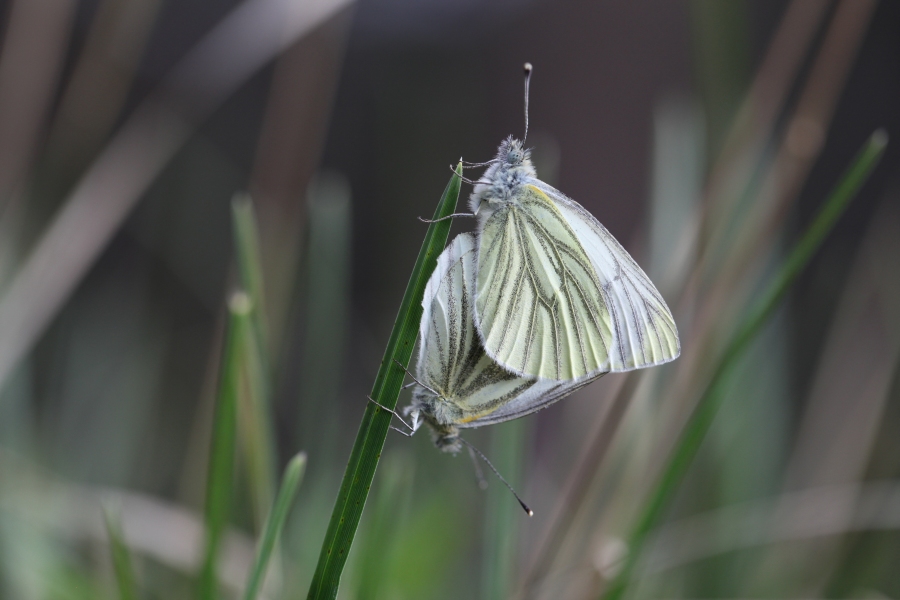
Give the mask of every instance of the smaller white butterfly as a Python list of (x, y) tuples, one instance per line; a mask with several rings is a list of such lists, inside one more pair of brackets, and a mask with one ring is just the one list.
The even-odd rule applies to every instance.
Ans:
[(439, 257), (437, 266), (426, 286), (419, 335), (419, 351), (413, 402), (403, 412), (412, 420), (409, 426), (413, 434), (425, 422), (433, 429), (435, 445), (444, 451), (456, 453), (461, 449), (458, 429), (479, 427), (518, 418), (548, 406), (600, 376), (576, 381), (552, 381), (517, 375), (501, 367), (485, 353), (474, 326), (472, 310), (474, 301), (476, 254), (475, 240), (473, 234), (461, 234), (455, 238)]

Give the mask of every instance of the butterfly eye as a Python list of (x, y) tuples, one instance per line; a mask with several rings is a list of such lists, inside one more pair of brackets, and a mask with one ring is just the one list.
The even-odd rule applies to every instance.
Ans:
[(508, 162), (512, 164), (518, 164), (522, 162), (524, 155), (521, 150), (513, 150), (508, 153), (507, 158)]

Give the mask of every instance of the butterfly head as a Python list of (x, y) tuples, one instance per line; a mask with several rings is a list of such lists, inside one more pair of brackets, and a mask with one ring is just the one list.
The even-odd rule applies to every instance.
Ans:
[(510, 169), (522, 168), (529, 169), (533, 169), (530, 156), (530, 150), (525, 148), (522, 141), (515, 139), (510, 136), (505, 140), (501, 144), (498, 151), (497, 162), (503, 167)]
[(480, 178), (469, 200), (469, 204), (473, 212), (477, 212), (482, 219), (488, 219), (498, 205), (509, 203), (516, 195), (516, 191), (521, 187), (537, 177), (535, 169), (531, 161), (530, 150), (524, 147), (524, 143), (510, 136), (501, 143), (496, 158), (490, 161), (490, 165)]
[(503, 190), (510, 191), (518, 185), (523, 184), (527, 178), (536, 178), (536, 172), (531, 159), (531, 150), (525, 147), (523, 142), (510, 136), (499, 145), (497, 156), (494, 160), (492, 165), (485, 173), (481, 180), (490, 181), (493, 186), (498, 188), (494, 191), (503, 194)]
[(518, 147), (518, 142), (515, 147), (511, 148), (507, 154), (506, 160), (509, 164), (514, 166), (518, 165), (522, 163), (525, 157), (525, 151)]

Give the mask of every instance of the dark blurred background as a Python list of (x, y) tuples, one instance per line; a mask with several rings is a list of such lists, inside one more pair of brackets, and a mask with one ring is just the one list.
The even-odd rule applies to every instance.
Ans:
[[(261, 247), (271, 368), (270, 413), (278, 469), (295, 451), (308, 451), (309, 465), (269, 597), (302, 597), (311, 576), (334, 496), (425, 228), (415, 217), (431, 215), (457, 159), (488, 161), (503, 137), (523, 133), (522, 62), (533, 63), (529, 140), (540, 176), (588, 208), (646, 268), (674, 310), (685, 350), (682, 358), (656, 373), (608, 376), (540, 415), (470, 434), (526, 496), (539, 515), (526, 522), (499, 484), (481, 493), (467, 458), (443, 456), (422, 433), (412, 440), (391, 435), (344, 585), (345, 598), (595, 597), (613, 571), (629, 521), (728, 334), (874, 129), (900, 134), (900, 4), (885, 0), (668, 1), (415, 0), (6, 0), (0, 8), (0, 598), (114, 598), (97, 500), (113, 493), (150, 597), (187, 597), (200, 535), (171, 525), (172, 512), (199, 524), (227, 298), (239, 285), (232, 220), (233, 197), (248, 192), (255, 210)], [(900, 478), (898, 356), (898, 152), (894, 143), (750, 355), (669, 519), (673, 521), (741, 505), (730, 526), (686, 524), (634, 589), (635, 595), (699, 597), (900, 597), (898, 503), (871, 500), (867, 482)], [(845, 511), (809, 535), (748, 541), (732, 525), (777, 512), (785, 494), (819, 489), (797, 514), (825, 514), (814, 499), (847, 492)], [(252, 459), (239, 454), (233, 568), (223, 578), (227, 593), (240, 588), (255, 522)], [(587, 452), (606, 418), (616, 434), (600, 456)], [(855, 521), (864, 500), (887, 512), (878, 526)], [(724, 542), (707, 552), (692, 545), (695, 531)], [(473, 226), (458, 218), (452, 234)], [(173, 535), (146, 538), (148, 528)]]

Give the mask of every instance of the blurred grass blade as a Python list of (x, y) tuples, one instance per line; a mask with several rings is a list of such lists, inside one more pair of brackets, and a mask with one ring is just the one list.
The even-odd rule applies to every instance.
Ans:
[(263, 533), (258, 546), (255, 559), (244, 594), (244, 600), (254, 600), (264, 580), (269, 560), (294, 500), (299, 486), (302, 480), (306, 465), (306, 454), (301, 452), (291, 460), (285, 470), (281, 485), (272, 510), (267, 519)]
[(350, 310), (349, 303), (351, 285), (352, 209), (350, 184), (344, 176), (335, 172), (320, 172), (308, 187), (307, 209), (308, 229), (306, 264), (304, 334), (298, 394), (299, 402), (297, 435), (300, 441), (296, 446), (303, 447), (317, 446), (327, 456), (333, 454), (336, 442), (340, 439), (338, 415), (332, 408), (338, 403), (343, 371)]
[(757, 336), (793, 282), (810, 260), (858, 190), (867, 179), (881, 157), (887, 144), (887, 134), (879, 129), (870, 138), (785, 261), (761, 298), (747, 314), (731, 339), (698, 401), (650, 498), (644, 507), (629, 539), (628, 554), (618, 575), (603, 596), (608, 600), (621, 598), (634, 570), (648, 535), (655, 528), (697, 452), (724, 397), (723, 390), (731, 373), (751, 341)]
[(261, 531), (275, 493), (276, 480), (275, 471), (276, 452), (274, 430), (271, 420), (269, 379), (264, 367), (259, 345), (255, 339), (255, 326), (251, 318), (253, 314), (252, 309), (245, 322), (245, 334), (241, 335), (242, 354), (241, 385), (239, 386), (238, 407), (239, 420), (237, 432), (240, 442), (240, 448), (249, 476), (250, 492), (257, 531)]
[(264, 299), (264, 281), (257, 221), (251, 198), (246, 194), (238, 194), (232, 200), (232, 219), (235, 241), (235, 250), (241, 286), (250, 298), (249, 332), (242, 340), (244, 347), (242, 375), (246, 378), (246, 385), (241, 388), (244, 392), (239, 397), (240, 426), (238, 432), (248, 471), (256, 524), (260, 532), (275, 493), (276, 477), (274, 437), (271, 419), (271, 364), (268, 352), (268, 322), (266, 317)]
[(124, 540), (117, 520), (110, 514), (109, 510), (104, 509), (104, 520), (109, 539), (114, 569), (121, 600), (137, 600), (139, 596), (136, 576), (134, 572), (131, 554)]
[[(393, 416), (368, 401), (362, 422), (347, 465), (308, 595), (309, 599), (332, 599), (336, 597), (341, 576)], [(392, 410), (396, 405), (406, 372), (393, 361), (399, 362), (404, 368), (408, 366), (415, 342), (422, 311), (421, 303), (426, 283), (436, 265), (437, 258), (446, 245), (452, 219), (447, 218), (429, 225), (396, 319), (372, 392), (372, 398)], [(462, 167), (460, 163), (445, 190), (434, 215), (435, 220), (449, 216), (454, 212), (459, 195)]]
[[(493, 480), (488, 485), (484, 524), (482, 575), (482, 598), (510, 598), (514, 577), (522, 515), (518, 506), (513, 502), (508, 490)], [(494, 464), (500, 472), (504, 474), (514, 488), (521, 489), (521, 472), (531, 420), (517, 419), (493, 428), (491, 432), (491, 456)]]
[(354, 581), (356, 589), (348, 594), (356, 600), (379, 600), (401, 593), (393, 566), (402, 561), (403, 539), (404, 528), (413, 512), (410, 505), (415, 473), (415, 462), (407, 452), (393, 452), (382, 465), (371, 506), (360, 529), (361, 535), (355, 551), (356, 567)]
[[(253, 306), (252, 316), (255, 326), (255, 333), (260, 345), (262, 355), (266, 358), (268, 350), (268, 326), (265, 312), (263, 271), (257, 221), (251, 197), (247, 194), (236, 194), (232, 201), (232, 220), (236, 246), (235, 252), (242, 289), (248, 294)], [(268, 366), (268, 359), (263, 363)]]
[[(158, 86), (129, 115), (69, 195), (7, 287), (0, 304), (0, 386), (7, 379), (45, 331), (148, 188), (194, 132), (228, 97), (276, 56), (348, 5), (350, 0), (328, 0), (292, 3), (296, 10), (287, 10), (284, 0), (242, 0), (177, 63)], [(191, 94), (191, 103), (172, 103), (184, 92)]]
[(199, 582), (198, 597), (202, 600), (213, 600), (216, 596), (217, 577), (216, 566), (220, 541), (227, 523), (231, 503), (234, 467), (237, 401), (239, 393), (243, 348), (242, 338), (247, 332), (247, 324), (252, 307), (250, 298), (244, 292), (236, 292), (229, 301), (229, 318), (221, 364), (219, 387), (214, 417), (208, 471), (205, 514), (206, 538), (205, 555)]

